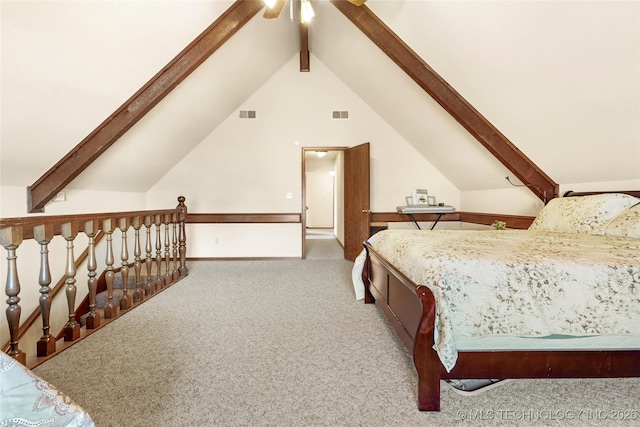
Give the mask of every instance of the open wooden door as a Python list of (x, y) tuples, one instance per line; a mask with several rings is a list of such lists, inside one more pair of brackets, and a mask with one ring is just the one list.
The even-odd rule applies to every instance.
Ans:
[(365, 143), (345, 150), (344, 165), (344, 247), (345, 259), (354, 261), (363, 248), (363, 243), (370, 236), (370, 148), (369, 143)]

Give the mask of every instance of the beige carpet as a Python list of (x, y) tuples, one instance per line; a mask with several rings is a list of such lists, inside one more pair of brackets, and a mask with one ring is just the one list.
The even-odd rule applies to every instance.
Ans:
[(307, 229), (305, 241), (305, 259), (344, 259), (344, 250), (335, 236), (333, 229)]
[[(352, 263), (341, 260), (307, 260), (303, 261), (266, 261), (190, 262), (191, 275), (34, 370), (89, 411), (98, 426), (386, 426), (499, 425), (637, 425), (640, 406), (640, 379), (514, 380), (474, 396), (462, 396), (443, 382), (441, 413), (418, 412), (416, 405), (416, 376), (409, 356), (376, 306), (355, 301), (350, 280)], [(636, 417), (628, 421), (613, 420), (620, 416)]]

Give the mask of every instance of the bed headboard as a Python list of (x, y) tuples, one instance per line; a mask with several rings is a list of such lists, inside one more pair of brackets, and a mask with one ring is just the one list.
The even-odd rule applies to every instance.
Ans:
[(571, 191), (566, 191), (563, 195), (563, 197), (569, 197), (582, 196), (599, 194), (616, 193), (620, 193), (629, 195), (640, 198), (640, 190), (618, 191), (604, 191), (582, 192), (576, 192), (569, 190)]

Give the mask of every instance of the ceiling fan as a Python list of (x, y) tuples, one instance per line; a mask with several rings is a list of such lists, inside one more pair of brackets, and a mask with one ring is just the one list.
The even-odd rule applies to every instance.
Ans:
[[(269, 19), (274, 19), (278, 18), (289, 0), (264, 0), (267, 7), (263, 15), (264, 18)], [(309, 0), (300, 0), (301, 4), (300, 6), (301, 20), (303, 22), (308, 23), (314, 15), (313, 9)], [(347, 0), (351, 3), (357, 6), (360, 6), (366, 2), (366, 0)], [(290, 11), (291, 19), (293, 19), (293, 4), (295, 0), (290, 0)]]

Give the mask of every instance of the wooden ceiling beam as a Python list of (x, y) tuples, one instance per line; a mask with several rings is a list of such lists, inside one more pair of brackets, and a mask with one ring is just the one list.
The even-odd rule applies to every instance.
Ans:
[(275, 19), (279, 18), (287, 2), (287, 0), (278, 0), (272, 8), (267, 7), (263, 15), (264, 18), (269, 19)]
[(542, 200), (547, 201), (552, 198), (558, 196), (559, 186), (549, 177), (457, 92), (388, 27), (365, 5), (357, 7), (347, 0), (330, 0), (333, 4), (377, 46), (386, 54), (425, 91), (453, 117), (494, 156)]
[(45, 204), (52, 199), (148, 112), (264, 7), (263, 0), (237, 0), (214, 22), (118, 109), (103, 122), (64, 157), (33, 184), (27, 188), (28, 212), (43, 212)]
[(301, 21), (300, 26), (300, 72), (310, 72), (310, 60), (309, 45), (308, 24)]

